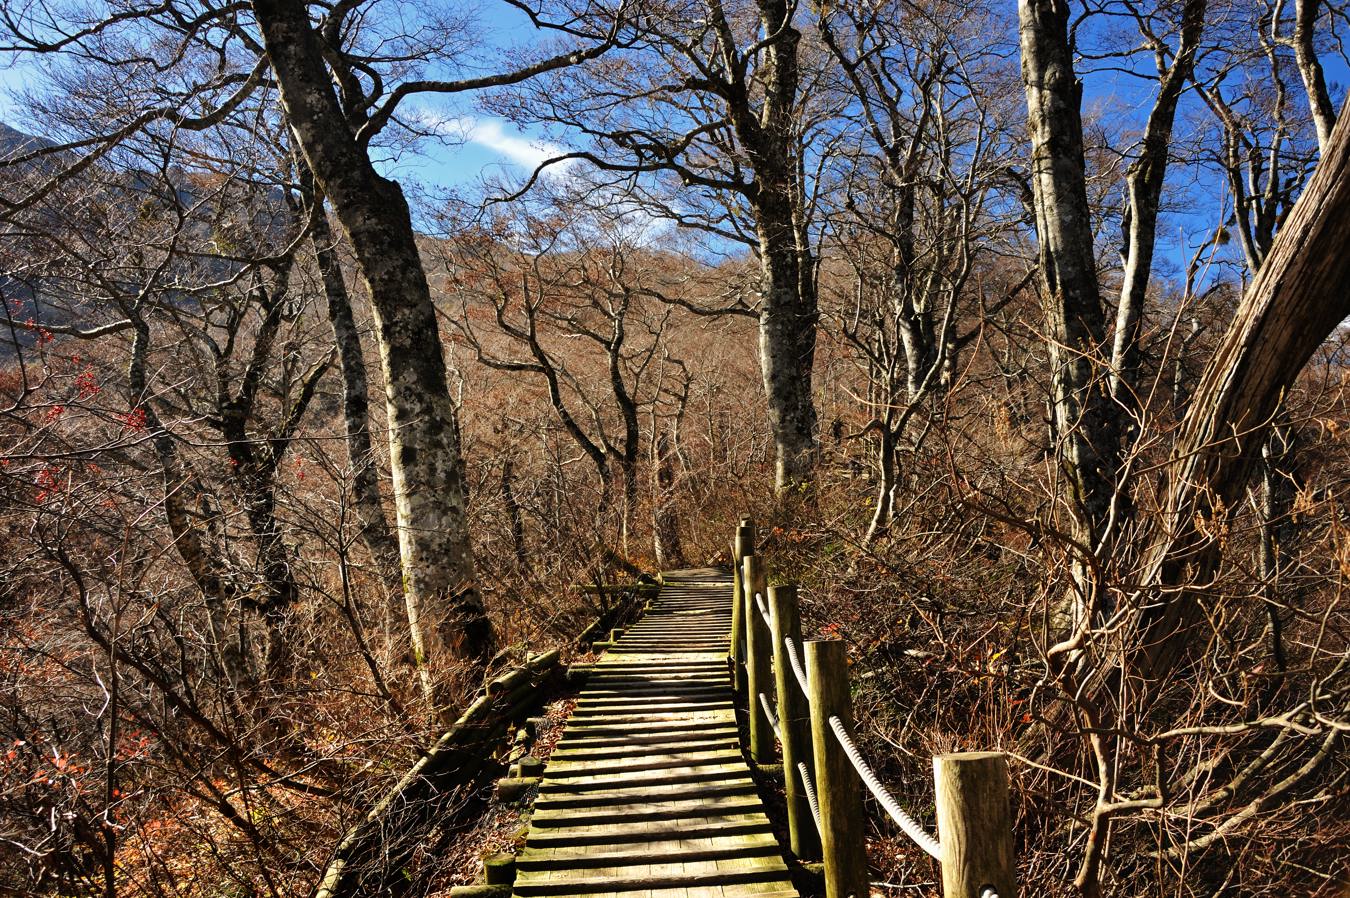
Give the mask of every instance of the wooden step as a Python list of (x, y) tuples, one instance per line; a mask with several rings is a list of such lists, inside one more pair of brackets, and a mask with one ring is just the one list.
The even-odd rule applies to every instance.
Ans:
[(514, 894), (523, 898), (798, 898), (742, 751), (727, 662), (731, 620), (729, 579), (710, 570), (668, 574), (649, 611), (591, 666), (564, 731), (544, 771), (524, 849), (518, 858)]
[(601, 807), (630, 804), (641, 804), (663, 796), (674, 798), (703, 798), (755, 794), (756, 788), (752, 780), (747, 778), (730, 780), (720, 783), (672, 785), (665, 787), (665, 791), (653, 786), (626, 788), (617, 788), (611, 791), (602, 790), (575, 796), (565, 796), (555, 792), (551, 796), (538, 798), (533, 805), (536, 811), (550, 809)]

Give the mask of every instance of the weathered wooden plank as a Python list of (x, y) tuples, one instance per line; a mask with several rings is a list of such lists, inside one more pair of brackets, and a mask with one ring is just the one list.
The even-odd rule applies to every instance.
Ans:
[(647, 615), (623, 634), (591, 668), (568, 725), (546, 768), (524, 850), (517, 859), (516, 895), (526, 898), (595, 896), (599, 898), (798, 898), (741, 751), (726, 664), (731, 619), (726, 574), (710, 571), (667, 573)]

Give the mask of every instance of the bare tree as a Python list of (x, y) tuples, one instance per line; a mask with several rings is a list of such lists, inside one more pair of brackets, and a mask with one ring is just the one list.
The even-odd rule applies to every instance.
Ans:
[(1002, 308), (979, 308), (967, 283), (985, 256), (994, 252), (1009, 222), (992, 214), (1002, 172), (1011, 162), (1012, 80), (997, 51), (984, 42), (997, 20), (971, 19), (967, 10), (937, 6), (924, 17), (907, 17), (905, 3), (891, 5), (843, 4), (829, 7), (820, 18), (821, 38), (842, 72), (848, 119), (868, 139), (857, 151), (839, 150), (841, 208), (831, 246), (850, 261), (852, 298), (838, 313), (842, 335), (866, 360), (871, 418), (863, 430), (877, 433), (878, 494), (865, 542), (889, 528), (896, 507), (901, 453), (910, 421), (925, 414), (938, 417), (954, 380), (960, 351), (977, 336), (980, 320)]
[[(624, 218), (594, 223), (575, 206), (566, 203), (538, 218), (527, 215), (499, 222), (477, 238), (466, 235), (452, 241), (446, 263), (459, 296), (459, 315), (454, 325), (474, 349), (478, 362), (494, 369), (538, 376), (558, 420), (593, 465), (600, 485), (597, 513), (603, 521), (612, 507), (615, 480), (619, 480), (618, 543), (628, 553), (630, 528), (639, 503), (642, 412), (660, 400), (649, 383), (661, 363), (661, 339), (674, 310), (660, 299), (660, 273), (647, 273), (653, 259), (623, 236)], [(493, 328), (478, 323), (485, 304), (491, 307)], [(520, 245), (513, 249), (487, 235), (493, 232)], [(593, 346), (594, 356), (567, 346)], [(597, 380), (604, 384), (599, 390), (588, 385)]]
[(675, 201), (653, 201), (652, 208), (684, 225), (753, 247), (761, 270), (758, 287), (759, 353), (776, 453), (778, 491), (810, 483), (816, 458), (818, 419), (811, 390), (818, 318), (810, 168), (805, 141), (810, 119), (804, 112), (802, 35), (796, 23), (797, 5), (773, 0), (727, 4), (711, 2), (671, 8), (644, 7), (615, 63), (545, 81), (500, 103), (514, 118), (558, 124), (589, 145), (552, 162), (582, 158), (601, 170), (626, 176), (633, 190), (653, 187), (644, 178), (662, 176)]

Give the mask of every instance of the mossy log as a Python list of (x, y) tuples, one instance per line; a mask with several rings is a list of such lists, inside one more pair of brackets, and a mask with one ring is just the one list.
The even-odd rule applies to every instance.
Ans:
[(503, 803), (513, 803), (521, 801), (530, 790), (540, 784), (541, 780), (536, 777), (525, 777), (514, 776), (500, 779), (496, 786), (496, 795), (498, 800)]
[(454, 723), (357, 825), (350, 829), (338, 844), (314, 894), (316, 898), (355, 898), (359, 896), (386, 894), (389, 872), (400, 870), (421, 843), (428, 827), (449, 811), (460, 796), (493, 766), (492, 757), (509, 732), (513, 721), (519, 720), (536, 706), (545, 689), (562, 673), (560, 654), (555, 650), (538, 656), (491, 682)]
[(477, 884), (478, 885), (456, 886), (451, 888), (450, 893), (451, 898), (509, 898), (512, 890), (511, 885)]
[(783, 765), (780, 763), (755, 764), (756, 771), (766, 778), (781, 782), (783, 779)]

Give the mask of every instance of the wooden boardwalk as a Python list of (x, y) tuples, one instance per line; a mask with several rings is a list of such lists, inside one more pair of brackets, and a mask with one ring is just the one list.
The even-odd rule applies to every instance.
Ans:
[(649, 611), (594, 665), (563, 735), (544, 772), (524, 850), (518, 857), (515, 896), (598, 896), (608, 898), (798, 898), (741, 751), (727, 665), (731, 610), (729, 575), (708, 569), (665, 573), (664, 586)]

